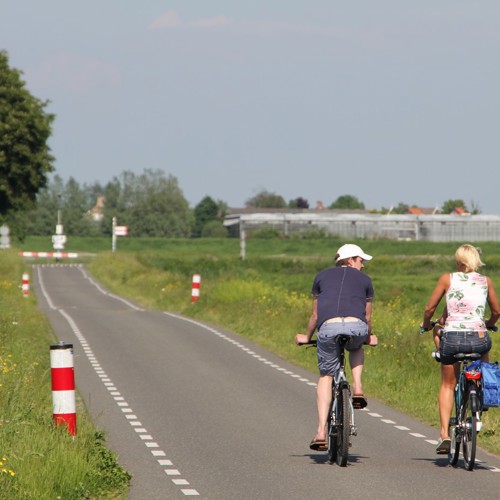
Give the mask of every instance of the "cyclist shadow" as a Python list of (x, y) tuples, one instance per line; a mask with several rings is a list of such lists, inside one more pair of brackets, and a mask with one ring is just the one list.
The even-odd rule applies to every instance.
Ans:
[[(437, 467), (444, 468), (448, 467), (458, 469), (464, 469), (464, 464), (463, 459), (459, 459), (455, 466), (450, 465), (446, 456), (436, 458), (415, 458), (412, 460), (419, 461), (423, 461), (433, 463)], [(487, 466), (479, 463), (475, 463), (474, 470), (489, 470)]]
[[(316, 464), (327, 464), (331, 465), (328, 459), (328, 456), (324, 453), (312, 453), (304, 456), (310, 456), (312, 461)], [(362, 462), (366, 457), (358, 455), (353, 455), (349, 454), (348, 459), (347, 466)]]
[(429, 462), (440, 468), (448, 467), (449, 465), (448, 458), (445, 456), (437, 458), (413, 458), (414, 461), (422, 461)]

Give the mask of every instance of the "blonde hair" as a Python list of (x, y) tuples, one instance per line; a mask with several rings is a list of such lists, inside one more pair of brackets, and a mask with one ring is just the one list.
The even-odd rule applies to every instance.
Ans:
[(485, 265), (481, 260), (480, 254), (477, 248), (472, 245), (468, 244), (464, 244), (457, 249), (455, 253), (455, 258), (457, 265), (461, 265), (465, 267), (465, 272), (475, 272), (480, 267)]

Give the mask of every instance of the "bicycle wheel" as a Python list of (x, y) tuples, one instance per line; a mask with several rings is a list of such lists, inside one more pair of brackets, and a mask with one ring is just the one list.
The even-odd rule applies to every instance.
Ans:
[[(457, 426), (458, 418), (453, 416), (450, 420), (449, 427), (448, 426), (450, 439), (451, 440), (450, 451), (448, 455), (448, 460), (450, 465), (455, 466), (458, 462), (461, 440), (461, 435)], [(456, 411), (455, 415), (458, 415), (457, 408)]]
[(328, 462), (332, 463), (336, 462), (337, 454), (337, 429), (335, 423), (337, 418), (335, 408), (337, 405), (334, 399), (335, 395), (332, 395), (332, 403), (330, 407), (329, 414), (327, 425), (328, 452)]
[(475, 391), (472, 395), (468, 387), (465, 397), (463, 411), (463, 422), (462, 420), (463, 427), (462, 431), (463, 451), (464, 460), (466, 469), (470, 471), (473, 470), (475, 464), (477, 429), (477, 420), (476, 416), (477, 402), (473, 399), (477, 397)]
[(351, 417), (350, 394), (348, 387), (343, 387), (340, 392), (339, 397), (340, 397), (339, 406), (339, 415), (337, 431), (337, 454), (336, 463), (340, 466), (344, 467), (347, 463), (349, 446)]

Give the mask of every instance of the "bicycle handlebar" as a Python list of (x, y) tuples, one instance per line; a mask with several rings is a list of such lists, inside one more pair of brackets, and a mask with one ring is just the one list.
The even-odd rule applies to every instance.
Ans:
[(316, 347), (317, 345), (317, 340), (311, 340), (308, 342), (302, 342), (296, 344), (299, 346)]
[[(440, 324), (436, 321), (432, 321), (430, 322), (431, 326), (429, 329), (425, 329), (422, 327), (420, 327), (420, 329), (419, 333), (422, 334), (432, 329), (437, 325), (442, 327), (445, 325), (439, 325)], [(492, 332), (497, 332), (498, 331), (498, 327), (496, 325), (491, 327), (486, 327), (487, 329), (488, 330)]]
[[(303, 342), (297, 343), (298, 346), (315, 347), (317, 347), (317, 341), (316, 339), (312, 339), (308, 342)], [(365, 343), (365, 345), (368, 345), (372, 347), (376, 347), (377, 345), (378, 344), (373, 344)]]
[(421, 334), (425, 333), (429, 331), (435, 327), (437, 323), (437, 321), (431, 321), (430, 324), (431, 325), (429, 329), (426, 329), (422, 327), (420, 327), (419, 332)]

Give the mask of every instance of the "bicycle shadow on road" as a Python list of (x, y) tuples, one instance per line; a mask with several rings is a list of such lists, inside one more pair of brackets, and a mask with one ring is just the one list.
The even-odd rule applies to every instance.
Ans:
[[(304, 457), (309, 457), (314, 465), (326, 464), (331, 465), (336, 465), (329, 463), (327, 454), (323, 453), (310, 453), (302, 455)], [(352, 465), (359, 463), (363, 463), (363, 459), (369, 458), (364, 456), (356, 455), (349, 455), (348, 459), (347, 466)]]
[[(464, 464), (463, 459), (459, 459), (459, 460), (455, 466), (450, 465), (446, 456), (444, 456), (437, 458), (413, 458), (414, 461), (419, 461), (432, 462), (435, 466), (440, 468), (444, 468), (448, 467), (454, 469), (464, 469)], [(490, 472), (490, 467), (483, 463), (476, 463), (473, 470), (481, 470)]]

